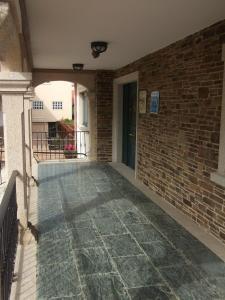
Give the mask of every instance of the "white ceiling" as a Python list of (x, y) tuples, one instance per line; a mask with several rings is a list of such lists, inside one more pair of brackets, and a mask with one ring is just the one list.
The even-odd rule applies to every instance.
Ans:
[[(141, 57), (189, 35), (225, 18), (225, 0), (26, 0), (31, 37), (32, 50), (34, 65), (37, 68), (47, 68), (70, 69), (73, 63), (84, 63), (86, 69), (116, 69), (129, 63)], [(106, 53), (102, 54), (99, 58), (95, 59), (91, 57), (90, 42), (95, 40), (103, 40), (109, 42), (109, 47)]]

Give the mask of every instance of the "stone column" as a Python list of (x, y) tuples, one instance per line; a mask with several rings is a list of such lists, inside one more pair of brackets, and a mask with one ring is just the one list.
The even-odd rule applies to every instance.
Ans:
[(17, 193), (18, 215), (21, 224), (25, 229), (27, 226), (27, 195), (26, 172), (26, 161), (25, 138), (24, 106), (24, 94), (26, 93), (31, 81), (31, 73), (4, 72), (0, 72), (0, 93), (2, 97), (2, 109), (4, 113), (4, 127), (5, 149), (6, 173), (9, 180), (13, 170), (17, 170), (20, 174), (17, 178)]

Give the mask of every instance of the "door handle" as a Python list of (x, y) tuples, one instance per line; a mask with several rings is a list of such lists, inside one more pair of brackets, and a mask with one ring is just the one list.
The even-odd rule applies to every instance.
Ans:
[(136, 136), (135, 135), (131, 133), (127, 134), (132, 137)]

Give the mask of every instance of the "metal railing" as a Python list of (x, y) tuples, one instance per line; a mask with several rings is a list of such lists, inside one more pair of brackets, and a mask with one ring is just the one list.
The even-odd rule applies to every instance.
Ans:
[(10, 296), (11, 286), (13, 279), (13, 275), (15, 258), (17, 246), (18, 238), (18, 229), (17, 210), (16, 187), (16, 178), (18, 174), (17, 170), (13, 172), (9, 181), (4, 195), (0, 207), (0, 288), (1, 300), (8, 300)]
[(65, 132), (57, 132), (55, 136), (52, 137), (48, 132), (32, 132), (32, 141), (34, 157), (38, 160), (51, 160), (60, 159), (83, 158), (87, 157), (89, 149), (89, 131), (74, 131), (71, 135), (71, 133), (65, 136)]

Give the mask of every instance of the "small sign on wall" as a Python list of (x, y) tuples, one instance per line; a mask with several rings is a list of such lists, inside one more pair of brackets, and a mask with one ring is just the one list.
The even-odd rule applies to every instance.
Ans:
[(146, 108), (147, 94), (147, 90), (140, 90), (139, 93), (139, 113), (142, 114), (146, 113)]
[(160, 95), (159, 91), (153, 91), (151, 94), (150, 109), (150, 113), (153, 113), (158, 114), (159, 110)]

